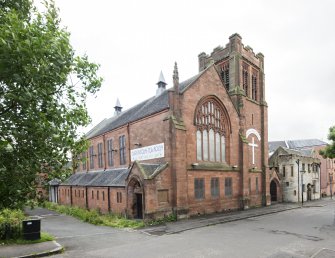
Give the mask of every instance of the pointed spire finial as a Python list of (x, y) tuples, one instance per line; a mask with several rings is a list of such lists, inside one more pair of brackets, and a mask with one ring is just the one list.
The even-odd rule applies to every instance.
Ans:
[(175, 93), (175, 94), (179, 94), (179, 76), (178, 71), (177, 62), (175, 62), (173, 74), (173, 85)]
[(157, 84), (159, 84), (161, 82), (165, 84), (168, 84), (166, 82), (163, 74), (162, 71), (160, 73), (159, 80)]
[(173, 79), (179, 79), (178, 71), (177, 62), (175, 62), (173, 74)]
[(122, 111), (122, 107), (120, 103), (119, 98), (117, 98), (116, 103), (114, 109), (115, 110), (114, 115), (119, 115)]

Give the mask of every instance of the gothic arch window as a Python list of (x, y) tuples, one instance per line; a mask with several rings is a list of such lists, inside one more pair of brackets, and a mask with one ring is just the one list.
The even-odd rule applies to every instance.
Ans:
[(253, 69), (252, 76), (252, 99), (256, 101), (258, 100), (258, 89), (257, 91), (258, 85), (258, 75), (257, 71)]
[(221, 104), (218, 100), (214, 98), (208, 97), (203, 100), (198, 104), (195, 115), (195, 124), (197, 128), (196, 134), (197, 154), (197, 161), (226, 162), (226, 128), (227, 122), (225, 111)]
[(242, 80), (243, 90), (244, 90), (247, 97), (249, 97), (249, 74), (248, 69), (249, 71), (249, 66), (245, 63), (243, 63), (242, 66)]
[(229, 61), (221, 65), (221, 77), (224, 83), (226, 89), (229, 91)]

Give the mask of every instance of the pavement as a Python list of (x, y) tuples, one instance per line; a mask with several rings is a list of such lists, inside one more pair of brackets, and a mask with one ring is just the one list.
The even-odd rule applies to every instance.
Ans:
[[(194, 229), (218, 224), (241, 220), (285, 211), (293, 209), (315, 207), (323, 207), (325, 200), (316, 200), (305, 203), (303, 207), (299, 204), (294, 203), (290, 204), (286, 203), (280, 203), (265, 207), (255, 208), (242, 211), (237, 211), (226, 213), (221, 213), (205, 215), (189, 218), (191, 219), (185, 219), (174, 222), (169, 222), (163, 225), (148, 227), (138, 230), (145, 234), (159, 236), (169, 234), (175, 234)], [(25, 245), (20, 245), (0, 246), (0, 257), (39, 257), (48, 256), (63, 252), (63, 247), (55, 241), (50, 241), (41, 243)], [(334, 250), (325, 249), (320, 251), (315, 257), (334, 257)], [(54, 212), (46, 210), (46, 212), (54, 213)], [(42, 218), (45, 214), (40, 214)]]

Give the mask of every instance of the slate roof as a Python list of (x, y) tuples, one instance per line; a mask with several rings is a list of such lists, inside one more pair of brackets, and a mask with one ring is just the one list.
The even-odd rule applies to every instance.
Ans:
[(125, 180), (128, 176), (129, 170), (128, 168), (120, 168), (116, 169), (113, 169), (104, 171), (88, 172), (76, 173), (72, 175), (63, 183), (61, 185), (84, 186), (125, 186)]
[(303, 149), (312, 147), (319, 146), (327, 145), (327, 143), (317, 139), (304, 139), (300, 140), (296, 140), (280, 141), (269, 141), (268, 144), (269, 148), (269, 152), (270, 154), (274, 152), (279, 146), (286, 148), (293, 149)]
[(140, 168), (143, 174), (145, 180), (146, 179), (151, 179), (153, 178), (162, 171), (168, 166), (168, 163), (156, 164), (142, 163), (136, 162)]
[[(92, 129), (85, 135), (87, 139), (89, 139), (107, 132), (129, 123), (159, 112), (165, 109), (169, 108), (168, 90), (164, 90), (160, 95), (152, 97), (140, 103), (116, 116), (103, 120)], [(183, 82), (179, 83), (179, 87), (180, 93), (184, 91), (202, 75), (205, 72), (203, 71), (198, 74), (194, 76)]]
[(302, 150), (292, 149), (287, 148), (283, 147), (284, 150), (289, 154), (308, 157), (313, 157), (313, 149), (311, 148)]
[(312, 147), (318, 146), (327, 145), (327, 143), (317, 139), (304, 139), (300, 140), (291, 140), (287, 141), (288, 146), (292, 149), (299, 149), (303, 148)]
[(269, 148), (269, 153), (273, 153), (277, 148), (281, 146), (282, 147), (287, 147), (286, 142), (284, 141), (271, 141), (273, 142), (268, 142)]
[(61, 182), (61, 180), (56, 178), (53, 179), (47, 183), (51, 186), (56, 186), (60, 184)]

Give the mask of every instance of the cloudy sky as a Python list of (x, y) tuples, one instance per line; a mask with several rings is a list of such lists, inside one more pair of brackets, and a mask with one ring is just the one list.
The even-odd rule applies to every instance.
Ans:
[(55, 0), (63, 23), (71, 33), (71, 41), (78, 54), (86, 53), (91, 60), (101, 65), (100, 74), (104, 79), (103, 87), (96, 97), (89, 99), (88, 108), (93, 120), (91, 126), (113, 115), (116, 98), (119, 98), (124, 110), (154, 95), (161, 69), (170, 88), (172, 84), (172, 73), (174, 62), (178, 62), (180, 82), (198, 73), (198, 54), (204, 51), (209, 55), (216, 46), (225, 46), (230, 35), (237, 33), (241, 34), (243, 43), (252, 47), (255, 53), (261, 52), (265, 55), (266, 97), (269, 107), (269, 140), (316, 138), (326, 140), (329, 127), (335, 123), (335, 1), (331, 0), (314, 1), (308, 0), (262, 0), (244, 1), (210, 0), (204, 1), (194, 0), (190, 1), (174, 0), (165, 1), (155, 0), (126, 0), (122, 1), (100, 0)]

